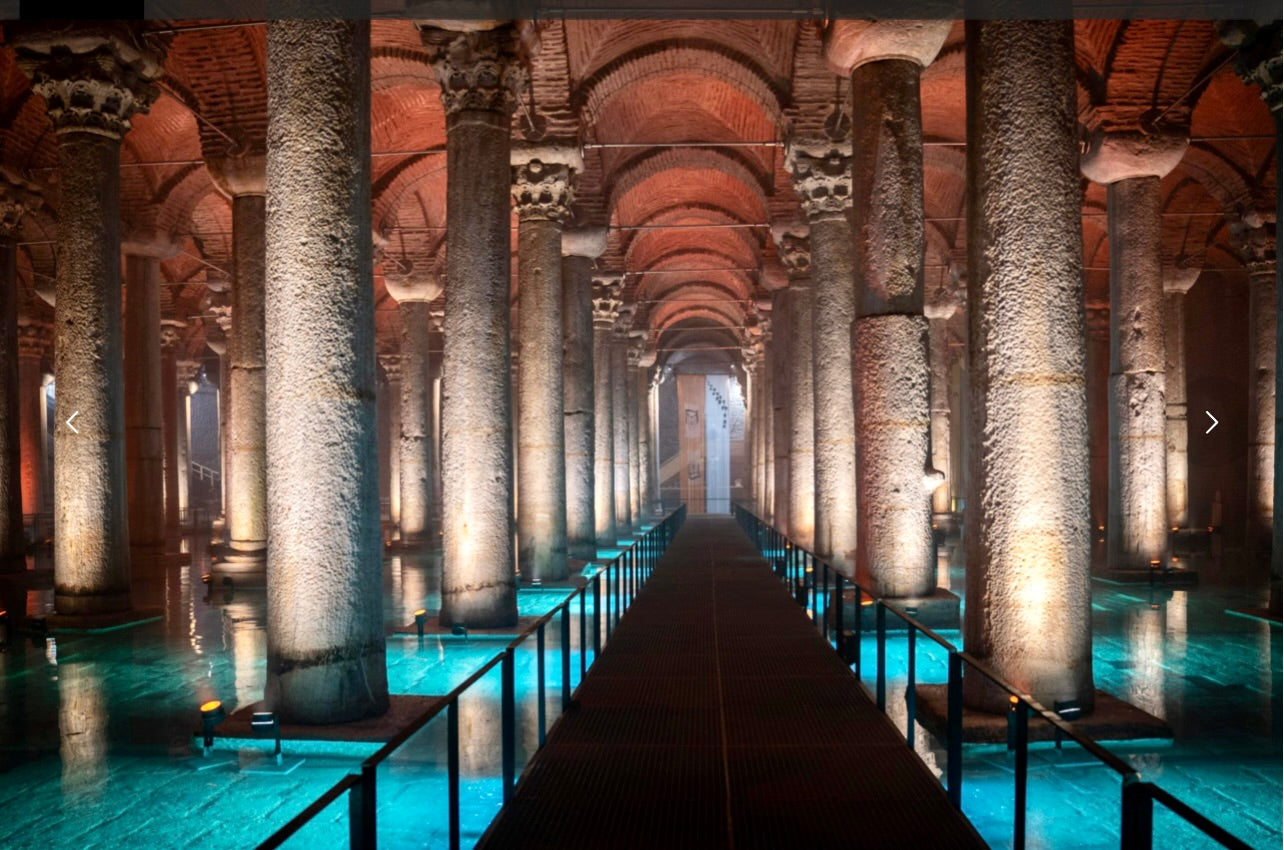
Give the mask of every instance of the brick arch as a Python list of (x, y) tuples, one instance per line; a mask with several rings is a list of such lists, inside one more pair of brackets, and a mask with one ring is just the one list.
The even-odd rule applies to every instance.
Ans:
[(248, 25), (220, 30), (179, 33), (174, 36), (166, 56), (167, 84), (181, 94), (192, 109), (199, 111), (205, 120), (197, 129), (202, 149), (213, 155), (223, 155), (230, 144), (224, 134), (231, 136), (241, 148), (260, 149), (266, 144), (267, 120), (267, 93), (266, 72), (267, 62), (266, 29), (263, 25)]
[(720, 281), (701, 276), (694, 276), (667, 285), (662, 289), (653, 288), (646, 292), (640, 287), (634, 292), (638, 300), (651, 302), (648, 309), (652, 315), (663, 315), (689, 307), (693, 308), (708, 307), (722, 313), (734, 315), (739, 323), (743, 324), (745, 309), (750, 300), (749, 295), (735, 287)]
[[(692, 229), (688, 230), (678, 229), (638, 231), (631, 232), (621, 251), (628, 267), (639, 269), (652, 267), (653, 258), (680, 252), (699, 253), (729, 258), (736, 264), (746, 268), (757, 266), (762, 244), (747, 230)], [(685, 225), (734, 222), (730, 216), (706, 210), (676, 209), (666, 214), (653, 217), (647, 223)]]
[(718, 149), (676, 149), (668, 148), (636, 157), (609, 178), (607, 195), (609, 207), (617, 221), (636, 223), (654, 210), (682, 203), (695, 204), (717, 200), (718, 206), (732, 213), (745, 222), (766, 221), (768, 205), (760, 176), (747, 167), (743, 160)]
[(431, 89), (435, 94), (440, 90), (435, 72), (425, 51), (401, 45), (372, 45), (371, 54), (371, 75), (372, 91), (378, 93), (388, 89), (406, 86), (423, 86)]

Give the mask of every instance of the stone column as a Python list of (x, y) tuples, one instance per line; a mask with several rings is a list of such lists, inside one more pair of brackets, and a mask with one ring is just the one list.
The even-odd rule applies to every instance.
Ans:
[(810, 226), (813, 308), (812, 331), (815, 443), (815, 552), (845, 574), (854, 575), (857, 545), (856, 462), (855, 422), (853, 394), (845, 389), (853, 386), (852, 357), (852, 326), (855, 316), (854, 277), (851, 228), (846, 217), (851, 206), (851, 142), (835, 142), (825, 139), (793, 139), (787, 147), (786, 162)]
[(562, 246), (563, 225), (570, 219), (575, 175), (584, 167), (578, 152), (571, 148), (526, 146), (512, 151), (512, 193), (518, 216), (518, 335), (522, 348), (518, 380), (518, 562), (523, 579), (537, 582), (565, 580), (569, 572), (568, 560), (563, 362), (563, 309)]
[(759, 469), (758, 456), (758, 442), (760, 438), (757, 419), (758, 374), (759, 364), (755, 345), (747, 343), (741, 347), (741, 366), (745, 375), (746, 437), (746, 476), (748, 504), (756, 513)]
[[(1088, 511), (1087, 421), (1085, 416), (1083, 301), (1073, 25), (1072, 21), (967, 21), (968, 293), (971, 411), (966, 535), (968, 558), (964, 645), (998, 673), (1045, 705), (1076, 699), (1086, 712), (1093, 706)], [(977, 676), (964, 676), (965, 697), (972, 706), (1005, 712), (1008, 699)], [(1031, 333), (1040, 333), (1040, 345), (1031, 345)]]
[(267, 509), (269, 535), (267, 561), (267, 702), (285, 722), (330, 724), (383, 714), (389, 705), (385, 660), (375, 409), (375, 347), (370, 185), (370, 21), (272, 20), (267, 23), (268, 114), (265, 308)]
[(122, 351), (121, 347), (120, 144), (134, 113), (145, 110), (157, 93), (150, 81), (161, 74), (161, 65), (124, 22), (102, 22), (70, 32), (32, 24), (5, 32), (17, 52), (19, 65), (32, 77), (34, 91), (44, 97), (57, 140), (60, 191), (55, 322), (55, 368), (58, 418), (54, 457), (55, 533), (54, 537), (55, 609), (60, 614), (96, 614), (125, 611), (130, 607), (129, 529), (126, 484)]
[(160, 329), (161, 359), (160, 367), (161, 379), (160, 393), (161, 397), (164, 485), (165, 526), (167, 543), (176, 543), (180, 526), (179, 467), (179, 434), (178, 353), (183, 342), (182, 331), (186, 323), (180, 320), (162, 320)]
[(20, 222), (25, 212), (39, 204), (39, 196), (32, 185), (5, 170), (0, 170), (0, 572), (25, 570), (25, 544), (23, 528), (23, 509), (22, 474), (23, 470), (20, 393), (24, 386), (21, 381), (18, 312), (17, 240)]
[(432, 441), (433, 474), (432, 481), (433, 527), (438, 536), (438, 546), (442, 530), (442, 449), (441, 411), (442, 357), (444, 345), (444, 309), (439, 308), (430, 313), (430, 322), (432, 346), (430, 350), (429, 372), (431, 385), (432, 421), (431, 433)]
[(775, 352), (771, 317), (761, 317), (759, 324), (761, 331), (759, 360), (760, 390), (759, 394), (760, 404), (759, 420), (761, 439), (758, 447), (761, 491), (761, 516), (766, 522), (774, 524), (776, 520), (774, 459), (775, 455), (775, 372), (774, 367)]
[(593, 295), (594, 439), (594, 502), (596, 548), (614, 548), (618, 540), (615, 516), (614, 401), (612, 373), (612, 329), (617, 321), (622, 304), (619, 299), (623, 278), (616, 276), (594, 278), (592, 284)]
[(512, 427), (510, 412), (510, 118), (514, 103), (513, 89), (525, 76), (517, 60), (517, 34), (510, 25), (462, 33), (429, 27), (420, 32), (442, 85), (447, 137), (447, 281), (442, 402), (444, 548), (441, 623), (480, 627), (508, 626), (517, 623), (515, 561), (513, 526)]
[(1143, 569), (1165, 559), (1168, 540), (1166, 452), (1163, 293), (1160, 254), (1162, 244), (1160, 179), (1179, 163), (1187, 145), (1186, 139), (1175, 134), (1093, 133), (1081, 167), (1087, 178), (1107, 185), (1111, 293), (1110, 448), (1110, 504), (1107, 525), (1109, 567)]
[(259, 149), (240, 156), (209, 157), (206, 163), (219, 189), (232, 200), (232, 243), (231, 322), (227, 330), (226, 381), (222, 388), (228, 411), (224, 448), (225, 538), (227, 544), (213, 570), (240, 576), (243, 580), (263, 581), (266, 568), (268, 542), (265, 308), (265, 155)]
[(650, 369), (654, 364), (657, 352), (640, 349), (638, 363), (639, 367), (634, 385), (636, 391), (634, 409), (636, 427), (638, 454), (638, 521), (643, 524), (653, 514), (652, 501), (652, 446), (650, 432), (650, 392)]
[(228, 438), (231, 406), (230, 399), (230, 356), (228, 344), (232, 331), (231, 296), (226, 292), (218, 292), (213, 296), (219, 300), (208, 308), (218, 329), (217, 338), (207, 330), (207, 346), (218, 355), (217, 394), (218, 429), (220, 514), (216, 522), (221, 531), (225, 552), (228, 539), (227, 519), (230, 442)]
[(192, 521), (190, 440), (191, 434), (191, 398), (200, 369), (200, 365), (197, 361), (179, 360), (177, 364), (176, 385), (178, 404), (177, 467), (178, 484), (177, 488), (179, 503), (180, 517), (186, 517), (185, 522), (190, 525)]
[(129, 543), (136, 566), (141, 561), (155, 563), (164, 544), (165, 530), (163, 471), (164, 456), (159, 291), (162, 280), (160, 258), (170, 253), (170, 247), (161, 240), (131, 241), (124, 242), (126, 283), (125, 290), (125, 444), (128, 478)]
[[(1248, 546), (1256, 552), (1270, 552), (1274, 517), (1277, 412), (1279, 316), (1277, 302), (1280, 293), (1276, 262), (1275, 225), (1269, 214), (1250, 212), (1244, 219), (1239, 229), (1239, 250), (1249, 275), (1249, 392), (1248, 415)], [(1277, 550), (1272, 560), (1273, 574), (1278, 578), (1279, 554)]]
[(565, 461), (567, 540), (568, 556), (589, 562), (596, 556), (595, 479), (595, 410), (592, 261), (606, 249), (607, 232), (604, 227), (562, 231), (562, 262), (563, 322), (562, 330), (563, 409)]
[(626, 401), (626, 412), (625, 416), (627, 431), (629, 475), (629, 503), (630, 525), (636, 529), (641, 523), (639, 406), (640, 402), (639, 385), (639, 367), (641, 352), (637, 345), (637, 341), (630, 339), (626, 351), (627, 371), (625, 377)]
[(1185, 321), (1185, 296), (1198, 279), (1201, 269), (1194, 267), (1165, 268), (1163, 275), (1164, 305), (1165, 383), (1167, 514), (1169, 526), (1177, 529), (1189, 527), (1188, 456), (1188, 428)]
[(432, 494), (433, 465), (431, 431), (431, 398), (430, 355), (431, 339), (430, 304), (441, 294), (443, 287), (436, 275), (429, 270), (410, 269), (404, 272), (385, 271), (385, 286), (391, 297), (398, 302), (401, 322), (400, 362), (399, 433), (394, 436), (397, 442), (397, 473), (400, 539), (401, 546), (422, 547), (430, 541), (434, 510)]
[(772, 292), (772, 355), (770, 360), (772, 372), (772, 479), (773, 514), (777, 527), (784, 527), (790, 515), (790, 442), (792, 411), (790, 406), (789, 369), (788, 359), (791, 348), (789, 321), (789, 293), (787, 288)]
[(787, 312), (781, 319), (788, 323), (789, 348), (787, 357), (789, 368), (788, 403), (791, 410), (790, 430), (787, 436), (789, 448), (789, 534), (799, 545), (810, 550), (814, 547), (815, 473), (814, 448), (814, 395), (813, 382), (811, 254), (805, 226), (791, 229), (779, 228), (773, 229), (781, 259), (789, 278)]
[(930, 467), (942, 474), (942, 481), (932, 490), (931, 501), (932, 515), (952, 513), (951, 494), (953, 484), (952, 477), (950, 391), (951, 358), (949, 348), (949, 321), (955, 314), (957, 306), (950, 291), (941, 289), (924, 303), (924, 315), (928, 321), (928, 352), (930, 369), (929, 396), (930, 440), (931, 452)]
[(611, 376), (613, 455), (613, 498), (617, 538), (628, 539), (632, 533), (630, 482), (629, 396), (627, 388), (628, 380), (628, 340), (626, 328), (632, 317), (627, 310), (622, 310), (611, 340)]
[(922, 136), (919, 79), (923, 67), (933, 61), (951, 27), (951, 21), (890, 21), (836, 21), (826, 33), (826, 56), (831, 68), (851, 79), (853, 152), (852, 175), (854, 256), (859, 284), (855, 328), (857, 435), (861, 460), (857, 480), (858, 524), (858, 573), (869, 577), (877, 596), (923, 597), (935, 587), (936, 566), (932, 559), (930, 461), (928, 323), (923, 314), (923, 266), (924, 246)]
[(388, 482), (389, 520), (395, 526), (399, 526), (401, 516), (400, 461), (401, 407), (401, 358), (399, 354), (384, 354), (377, 358), (385, 379), (388, 398), (387, 417), (388, 460), (389, 468)]
[(33, 528), (37, 539), (43, 539), (50, 529), (43, 528), (40, 516), (46, 509), (47, 442), (45, 362), (51, 351), (52, 328), (46, 324), (21, 319), (18, 324), (18, 412), (20, 423), (20, 444), (22, 503), (22, 514), (36, 517)]

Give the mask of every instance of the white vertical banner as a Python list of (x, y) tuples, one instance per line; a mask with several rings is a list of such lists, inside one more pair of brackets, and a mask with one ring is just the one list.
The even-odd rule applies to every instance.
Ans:
[(730, 398), (727, 375), (708, 375), (706, 379), (705, 430), (705, 456), (707, 499), (707, 512), (712, 513), (730, 513)]

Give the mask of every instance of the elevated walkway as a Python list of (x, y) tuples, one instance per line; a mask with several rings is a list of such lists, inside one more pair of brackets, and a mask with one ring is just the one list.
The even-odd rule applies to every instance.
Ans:
[(543, 749), (534, 757), (510, 801), (477, 846), (484, 848), (845, 848), (849, 847), (970, 848), (986, 846), (887, 718), (878, 709), (729, 516), (690, 516), (579, 688), (579, 704), (558, 722)]

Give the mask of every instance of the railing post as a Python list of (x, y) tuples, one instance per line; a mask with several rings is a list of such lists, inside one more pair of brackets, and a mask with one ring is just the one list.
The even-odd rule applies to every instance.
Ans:
[(876, 689), (877, 705), (880, 711), (885, 711), (886, 703), (886, 610), (882, 600), (876, 600)]
[(594, 608), (593, 645), (595, 660), (601, 655), (602, 624), (603, 612), (601, 606), (601, 597), (602, 573), (600, 572), (593, 578), (593, 590)]
[(544, 745), (546, 734), (546, 693), (545, 660), (545, 622), (541, 621), (537, 627), (536, 639), (537, 651), (537, 678), (538, 720), (539, 732), (538, 739), (540, 748)]
[(501, 666), (502, 688), (502, 768), (503, 800), (506, 804), (511, 799), (515, 783), (515, 694), (514, 675), (515, 671), (514, 650), (511, 646), (505, 649)]
[(822, 565), (822, 571), (820, 581), (820, 593), (817, 602), (817, 617), (822, 638), (828, 640), (827, 628), (829, 583), (830, 566), (827, 562)]
[(1028, 708), (1024, 701), (1018, 701), (1015, 707), (1015, 740), (1016, 746), (1014, 779), (1015, 783), (1014, 800), (1014, 850), (1024, 850), (1025, 844), (1028, 761)]
[(571, 700), (571, 680), (570, 639), (571, 632), (570, 623), (570, 612), (569, 601), (563, 606), (560, 619), (562, 651), (561, 655), (562, 665), (562, 710), (565, 711), (569, 707)]
[(586, 674), (587, 664), (586, 652), (587, 624), (587, 586), (581, 586), (579, 590), (580, 605), (579, 614), (579, 640), (580, 674), (582, 682)]
[(1153, 841), (1153, 800), (1148, 791), (1147, 784), (1141, 780), (1139, 775), (1134, 773), (1123, 779), (1122, 796), (1121, 850), (1151, 850)]
[(854, 634), (855, 648), (853, 656), (854, 662), (853, 668), (857, 681), (861, 679), (862, 665), (861, 657), (863, 646), (863, 589), (857, 582), (853, 580), (854, 596)]
[(914, 749), (914, 731), (916, 716), (916, 637), (917, 631), (912, 624), (907, 622), (907, 633), (908, 651), (906, 700), (907, 714), (907, 731), (906, 735), (907, 743), (910, 749)]
[(836, 583), (835, 636), (835, 647), (839, 657), (845, 660), (844, 615), (844, 609), (843, 588), (844, 578), (840, 572), (836, 576)]
[(360, 772), (361, 781), (349, 791), (350, 826), (350, 843), (353, 850), (376, 850), (377, 842), (376, 811), (375, 765), (363, 763)]
[(948, 658), (947, 710), (947, 753), (948, 791), (949, 799), (956, 809), (961, 809), (963, 711), (962, 688), (962, 660), (957, 651), (950, 651)]
[(460, 766), (459, 749), (459, 726), (458, 697), (449, 703), (447, 711), (448, 793), (449, 819), (449, 850), (459, 850), (461, 829), (459, 773)]
[(612, 631), (613, 623), (613, 599), (611, 571), (615, 561), (609, 561), (604, 569), (605, 579), (605, 618), (606, 638), (608, 642)]

